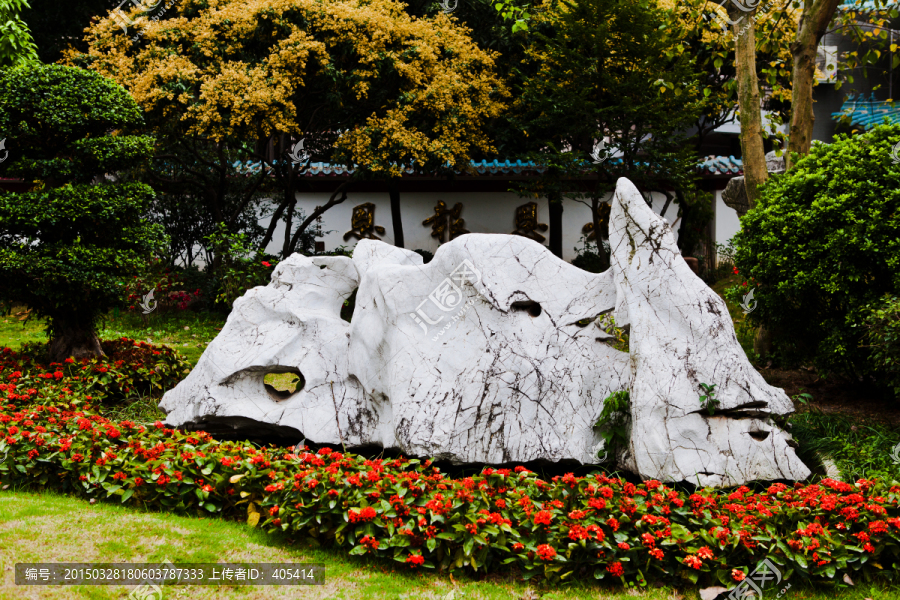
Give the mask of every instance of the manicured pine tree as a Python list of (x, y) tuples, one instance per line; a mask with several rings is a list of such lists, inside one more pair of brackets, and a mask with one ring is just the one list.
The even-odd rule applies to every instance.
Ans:
[(121, 300), (124, 280), (141, 271), (166, 240), (160, 226), (150, 224), (144, 217), (154, 192), (145, 184), (122, 181), (115, 175), (150, 157), (153, 149), (153, 138), (121, 134), (122, 129), (141, 123), (141, 109), (124, 89), (99, 74), (72, 67), (39, 65), (0, 71), (0, 135), (6, 138), (7, 159), (0, 166), (0, 174), (34, 182), (29, 192), (0, 194), (0, 301), (29, 306), (35, 316), (47, 318), (51, 361), (103, 355), (96, 331), (98, 319)]

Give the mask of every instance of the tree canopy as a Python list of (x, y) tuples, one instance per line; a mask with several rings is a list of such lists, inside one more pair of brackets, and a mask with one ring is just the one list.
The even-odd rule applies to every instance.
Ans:
[(405, 13), (400, 2), (377, 0), (364, 4), (342, 0), (226, 0), (211, 6), (206, 2), (185, 0), (172, 7), (178, 16), (147, 23), (142, 16), (135, 20), (144, 34), (136, 41), (125, 35), (112, 19), (103, 19), (89, 31), (90, 51), (78, 60), (119, 82), (132, 93), (152, 124), (175, 123), (187, 134), (217, 140), (240, 138), (258, 141), (278, 132), (308, 137), (317, 154), (333, 161), (361, 165), (372, 173), (398, 176), (404, 165), (422, 169), (465, 168), (473, 149), (489, 150), (492, 144), (483, 132), (485, 121), (500, 115), (505, 88), (493, 71), (494, 55), (479, 49), (462, 29), (442, 13), (433, 18), (414, 19)]

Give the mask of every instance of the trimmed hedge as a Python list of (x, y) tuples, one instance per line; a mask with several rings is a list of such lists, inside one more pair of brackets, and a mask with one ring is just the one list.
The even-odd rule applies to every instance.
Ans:
[(541, 574), (552, 580), (574, 577), (618, 578), (632, 582), (654, 581), (733, 584), (747, 576), (764, 557), (778, 564), (787, 578), (837, 581), (845, 573), (893, 577), (900, 564), (900, 483), (861, 480), (852, 485), (827, 479), (816, 485), (776, 483), (755, 493), (745, 486), (729, 491), (702, 490), (689, 495), (652, 480), (636, 485), (599, 474), (579, 478), (569, 474), (546, 481), (525, 469), (485, 469), (477, 476), (450, 480), (428, 461), (369, 459), (324, 448), (314, 453), (215, 441), (206, 433), (180, 433), (158, 422), (152, 427), (108, 420), (86, 409), (74, 411), (50, 405), (19, 409), (10, 403), (0, 413), (0, 478), (3, 484), (31, 483), (88, 497), (107, 498), (167, 511), (219, 514), (270, 530), (292, 531), (351, 552), (396, 560), (415, 568), (498, 570), (517, 566), (526, 578)]
[(725, 295), (735, 301), (753, 289), (758, 308), (746, 316), (752, 325), (765, 325), (772, 337), (773, 347), (786, 364), (814, 362), (819, 372), (841, 374), (853, 381), (870, 374), (882, 381), (884, 374), (873, 368), (873, 350), (864, 339), (863, 321), (885, 294), (900, 296), (900, 166), (894, 158), (896, 144), (900, 143), (900, 125), (877, 125), (861, 135), (836, 135), (833, 145), (816, 144), (786, 173), (768, 179), (757, 205), (741, 218), (741, 230), (734, 236), (734, 260), (747, 286), (735, 286)]

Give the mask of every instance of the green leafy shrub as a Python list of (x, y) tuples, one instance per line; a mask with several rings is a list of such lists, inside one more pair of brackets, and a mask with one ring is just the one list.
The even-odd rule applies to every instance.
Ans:
[(600, 431), (601, 436), (604, 440), (604, 451), (607, 456), (615, 460), (621, 450), (627, 447), (630, 439), (630, 425), (631, 421), (630, 402), (630, 394), (628, 390), (623, 390), (612, 393), (604, 400), (603, 409), (595, 425)]
[(158, 422), (152, 427), (111, 421), (93, 413), (52, 406), (38, 406), (22, 411), (0, 410), (0, 449), (7, 457), (0, 465), (2, 484), (32, 483), (81, 495), (170, 511), (220, 515), (247, 520), (250, 525), (313, 537), (320, 543), (345, 548), (351, 553), (391, 559), (413, 568), (472, 569), (482, 572), (517, 567), (525, 577), (542, 576), (558, 581), (585, 575), (642, 584), (653, 581), (732, 585), (749, 574), (765, 557), (777, 565), (786, 578), (837, 582), (843, 573), (896, 577), (900, 559), (900, 484), (863, 479), (853, 484), (826, 479), (815, 485), (777, 483), (754, 491), (747, 487), (724, 491), (705, 489), (689, 494), (652, 480), (637, 485), (597, 473), (583, 478), (568, 474), (546, 481), (521, 466), (511, 469), (484, 468), (479, 475), (452, 480), (427, 461), (359, 457), (322, 448), (318, 452), (254, 447), (243, 443), (217, 442), (204, 432), (179, 433)]
[(872, 367), (875, 372), (883, 375), (885, 383), (891, 386), (895, 394), (900, 395), (900, 298), (887, 296), (880, 303), (871, 308), (863, 326), (866, 332), (864, 343), (872, 349), (871, 357)]
[(200, 287), (190, 288), (180, 275), (178, 270), (162, 266), (163, 262), (157, 259), (154, 265), (145, 274), (133, 276), (132, 280), (125, 285), (126, 303), (129, 311), (148, 314), (148, 310), (157, 314), (187, 309), (198, 305), (202, 306), (204, 300)]
[(602, 329), (608, 334), (612, 335), (613, 339), (608, 341), (615, 349), (624, 352), (629, 352), (629, 343), (630, 339), (628, 331), (618, 326), (612, 313), (607, 313), (600, 318), (599, 323)]
[(172, 348), (121, 338), (122, 339), (102, 342), (105, 357), (77, 360), (70, 358), (58, 363), (50, 361), (49, 344), (27, 343), (18, 352), (6, 347), (0, 350), (0, 381), (7, 391), (6, 400), (20, 403), (51, 403), (70, 399), (80, 401), (111, 402), (143, 395), (160, 396), (164, 391), (173, 388), (189, 371), (189, 367)]
[(718, 386), (714, 384), (699, 383), (699, 384), (704, 394), (699, 396), (699, 401), (702, 408), (707, 411), (710, 416), (714, 415), (721, 401), (716, 396), (715, 388)]
[(209, 244), (215, 248), (221, 262), (215, 270), (219, 280), (216, 302), (230, 309), (234, 302), (252, 288), (268, 284), (277, 261), (275, 257), (254, 248), (249, 242), (246, 233), (230, 234), (221, 223), (217, 232), (209, 237)]
[(108, 132), (140, 124), (142, 111), (123, 88), (95, 73), (57, 65), (40, 65), (0, 71), (0, 130), (6, 135), (10, 159), (0, 166), (7, 174), (35, 182), (33, 191), (0, 194), (0, 299), (30, 307), (38, 317), (47, 317), (52, 359), (58, 363), (67, 357), (90, 358), (102, 353), (95, 329), (99, 317), (121, 302), (124, 280), (143, 271), (148, 261), (166, 245), (163, 231), (143, 218), (154, 192), (148, 185), (130, 182), (110, 182), (107, 176), (149, 157), (154, 140), (144, 136), (112, 135)]
[(726, 244), (715, 243), (715, 263), (708, 271), (705, 280), (711, 286), (717, 282), (736, 273), (734, 259), (734, 253), (733, 238), (728, 240)]
[(22, 10), (31, 8), (26, 0), (1, 0), (0, 5), (0, 67), (5, 68), (31, 64), (38, 62), (37, 48), (28, 26), (21, 18)]
[(593, 251), (588, 250), (579, 254), (572, 260), (571, 264), (588, 272), (593, 273), (601, 273), (609, 268), (609, 264), (605, 257)]
[(576, 257), (571, 261), (572, 265), (580, 268), (591, 273), (601, 273), (607, 270), (610, 266), (609, 259), (609, 244), (608, 240), (601, 240), (602, 249), (597, 245), (596, 240), (590, 241), (584, 235), (580, 240), (582, 244), (581, 248), (577, 247), (573, 248), (576, 253)]
[(859, 376), (868, 371), (872, 350), (861, 345), (862, 329), (855, 328), (867, 314), (867, 307), (876, 303), (883, 295), (900, 293), (900, 166), (892, 161), (891, 148), (900, 141), (900, 125), (881, 125), (858, 137), (839, 136), (832, 145), (816, 144), (788, 173), (768, 180), (758, 204), (742, 218), (742, 229), (735, 237), (735, 260), (741, 276), (749, 283), (743, 293), (754, 287), (758, 308), (747, 316), (755, 324), (765, 324), (771, 333), (773, 345), (788, 363), (812, 360), (822, 372)]

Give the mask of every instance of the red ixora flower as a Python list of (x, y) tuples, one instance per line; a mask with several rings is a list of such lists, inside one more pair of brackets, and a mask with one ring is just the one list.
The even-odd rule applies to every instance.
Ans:
[(370, 507), (366, 507), (358, 511), (351, 509), (348, 513), (348, 518), (351, 523), (354, 523), (359, 521), (366, 522), (373, 520), (377, 516), (374, 508)]
[(377, 550), (380, 544), (375, 538), (367, 535), (360, 539), (360, 543), (367, 548), (371, 550)]
[(557, 554), (555, 549), (551, 546), (547, 544), (542, 544), (537, 546), (537, 551), (538, 557), (542, 560), (549, 561), (553, 559)]
[(542, 510), (537, 512), (534, 518), (534, 524), (541, 524), (550, 525), (552, 517), (552, 513), (546, 510)]
[(612, 576), (620, 577), (624, 574), (624, 570), (623, 566), (621, 562), (614, 562), (606, 565), (606, 569)]
[(266, 267), (270, 267), (271, 265), (270, 263), (266, 261), (262, 261), (262, 263), (261, 264)]
[(416, 566), (420, 566), (424, 564), (424, 557), (420, 554), (411, 554), (406, 558), (406, 563), (411, 565), (414, 569)]
[(683, 563), (687, 566), (691, 567), (697, 570), (701, 568), (702, 564), (702, 560), (698, 556), (694, 555), (689, 555), (684, 558)]

